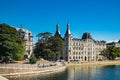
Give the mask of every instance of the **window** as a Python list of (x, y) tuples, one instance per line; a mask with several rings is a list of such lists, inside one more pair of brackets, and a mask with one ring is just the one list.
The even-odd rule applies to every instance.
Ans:
[(68, 58), (71, 59), (71, 57)]
[(90, 55), (90, 52), (88, 52), (88, 55)]
[(76, 55), (76, 60), (78, 58)]
[(76, 52), (76, 56), (78, 53), (79, 52)]
[(76, 50), (78, 50), (78, 47), (76, 47)]
[(78, 43), (75, 44), (78, 45)]
[(75, 43), (72, 44), (75, 46)]
[(80, 55), (79, 58), (80, 60)]
[(80, 58), (83, 59), (83, 57)]
[(73, 52), (73, 55), (75, 55), (75, 52)]

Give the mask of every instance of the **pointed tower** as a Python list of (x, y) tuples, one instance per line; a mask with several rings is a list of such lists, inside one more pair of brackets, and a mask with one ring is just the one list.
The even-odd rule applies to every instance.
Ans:
[(61, 37), (59, 28), (59, 24), (57, 22), (56, 28), (56, 32), (54, 36), (62, 38)]
[(72, 36), (70, 30), (70, 24), (68, 22), (67, 27), (67, 28), (64, 39), (64, 53), (62, 54), (64, 54), (63, 58), (67, 61), (69, 60), (69, 57), (71, 52), (71, 48), (72, 44), (71, 46), (72, 42)]
[(65, 35), (66, 36), (67, 36), (71, 35), (70, 28), (70, 24), (68, 22), (67, 27), (67, 29)]

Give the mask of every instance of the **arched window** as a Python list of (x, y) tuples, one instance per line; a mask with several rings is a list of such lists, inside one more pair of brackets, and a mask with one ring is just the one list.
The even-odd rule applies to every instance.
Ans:
[(79, 58), (80, 60), (80, 55)]
[(78, 58), (76, 55), (76, 60)]

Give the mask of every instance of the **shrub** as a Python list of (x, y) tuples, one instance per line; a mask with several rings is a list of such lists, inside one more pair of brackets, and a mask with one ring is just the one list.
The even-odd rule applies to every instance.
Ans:
[(37, 58), (35, 56), (31, 56), (29, 60), (30, 64), (35, 64), (37, 62)]

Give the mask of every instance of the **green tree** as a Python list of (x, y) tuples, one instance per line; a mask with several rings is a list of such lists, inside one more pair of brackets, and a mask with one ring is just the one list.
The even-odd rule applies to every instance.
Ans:
[(45, 33), (40, 33), (37, 35), (38, 39), (38, 41), (48, 41), (48, 40), (52, 35), (52, 33), (48, 32), (43, 32)]
[[(44, 59), (51, 60), (55, 60), (59, 59), (61, 54), (63, 50), (63, 46), (64, 44), (62, 39), (58, 37), (51, 36), (51, 33), (49, 32), (45, 33), (47, 32), (44, 33), (39, 33), (40, 35), (40, 37), (37, 43), (36, 42), (36, 46), (34, 48), (34, 53), (37, 58), (39, 58), (39, 56), (43, 57)], [(42, 37), (41, 35), (42, 34)]]
[(34, 46), (34, 53), (36, 57), (37, 58), (41, 57), (40, 56), (44, 58), (44, 59), (48, 59), (50, 53), (52, 52), (49, 48), (50, 44), (48, 42), (49, 39), (52, 35), (52, 33), (48, 32), (43, 32), (45, 33), (40, 33), (37, 35), (38, 39), (38, 43), (37, 41), (35, 48)]
[(34, 48), (34, 53), (36, 57), (37, 58), (41, 57), (40, 56), (44, 58), (44, 59), (48, 59), (50, 53), (52, 52), (49, 47), (50, 45), (46, 42), (42, 42), (44, 43), (37, 42), (35, 47)]
[(113, 60), (117, 57), (120, 57), (120, 48), (119, 47), (111, 46), (107, 48), (102, 51), (102, 55), (111, 60)]
[(64, 44), (63, 40), (59, 37), (56, 37), (54, 36), (49, 39), (49, 43), (51, 43), (51, 44), (50, 48), (53, 53), (54, 51), (55, 59), (54, 57), (55, 60), (60, 59), (61, 53), (62, 53), (64, 48)]
[(0, 59), (4, 61), (8, 61), (9, 59), (12, 60), (19, 60), (23, 59), (25, 48), (24, 48), (22, 40), (17, 31), (15, 28), (8, 26), (10, 25), (4, 24), (0, 24)]

